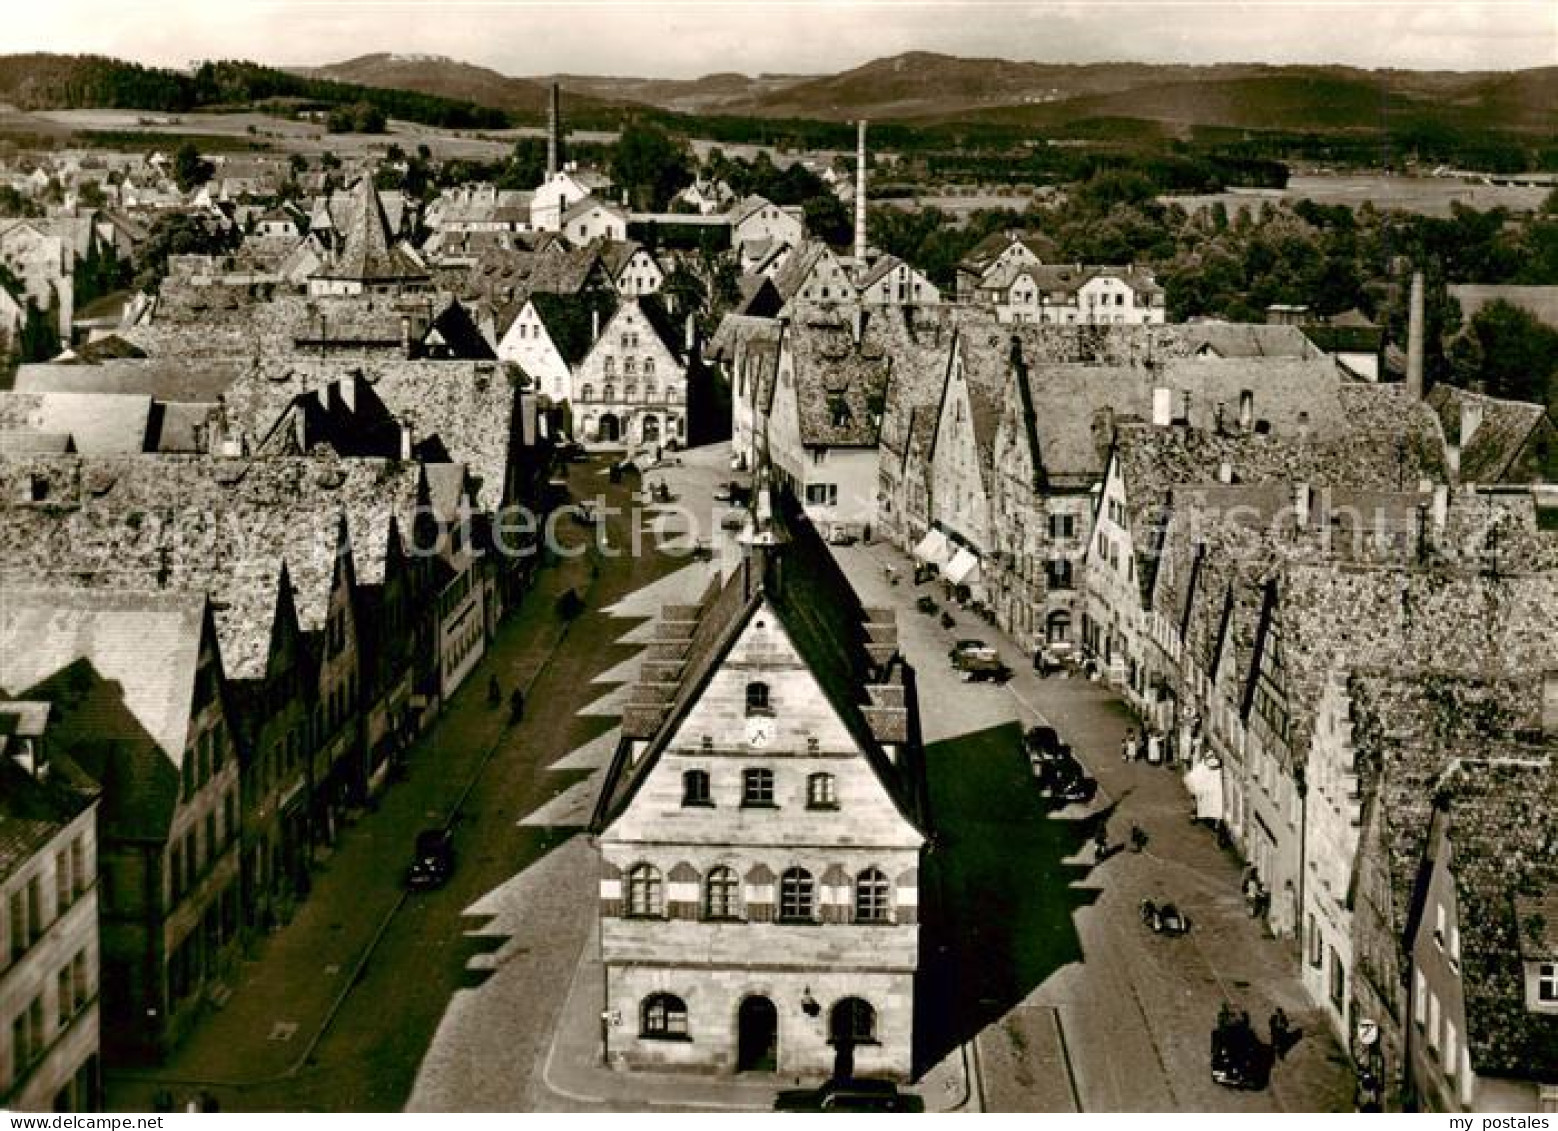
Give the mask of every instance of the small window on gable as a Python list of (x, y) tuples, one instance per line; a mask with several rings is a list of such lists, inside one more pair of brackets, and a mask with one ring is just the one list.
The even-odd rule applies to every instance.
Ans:
[(772, 770), (760, 768), (743, 770), (743, 789), (742, 802), (744, 806), (755, 807), (770, 807), (774, 805), (774, 776)]
[(835, 776), (828, 773), (817, 773), (807, 776), (807, 807), (811, 809), (833, 809), (838, 808)]
[(759, 714), (768, 714), (772, 712), (769, 684), (761, 681), (752, 681), (746, 685), (746, 710), (748, 715)]

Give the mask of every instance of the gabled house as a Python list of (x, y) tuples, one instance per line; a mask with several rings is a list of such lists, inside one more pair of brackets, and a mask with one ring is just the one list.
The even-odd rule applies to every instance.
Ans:
[(351, 192), (343, 231), (329, 216), (328, 207), (321, 219), (329, 222), (322, 228), (311, 227), (310, 236), (332, 232), (335, 237), (320, 268), (308, 277), (308, 287), (310, 296), (384, 294), (426, 291), (432, 287), (428, 270), (411, 245), (393, 235), (379, 194), (375, 191), (371, 177), (363, 176)]
[(1462, 485), (1495, 486), (1558, 481), (1558, 424), (1551, 409), (1542, 405), (1495, 398), (1439, 383), (1428, 392), (1427, 402), (1437, 414), (1445, 436), (1446, 457), (1451, 476)]
[(617, 293), (624, 297), (640, 297), (659, 292), (665, 280), (665, 272), (650, 250), (638, 242), (630, 241), (607, 241), (600, 246), (599, 253), (602, 263)]
[(626, 241), (629, 216), (627, 209), (606, 199), (590, 196), (569, 205), (563, 214), (559, 231), (577, 247), (585, 247), (599, 240), (618, 242)]
[(598, 338), (602, 322), (608, 324), (616, 309), (616, 302), (607, 295), (593, 295), (583, 301), (538, 291), (529, 296), (501, 337), (497, 350), (499, 359), (518, 364), (540, 392), (557, 404), (570, 401), (574, 395), (573, 371), (586, 357)]
[(575, 432), (587, 441), (617, 445), (678, 445), (687, 442), (689, 369), (695, 345), (690, 315), (685, 338), (681, 336), (657, 296), (625, 299), (603, 327), (599, 336), (574, 372), (571, 402)]
[(895, 256), (882, 255), (859, 278), (857, 285), (860, 302), (867, 305), (904, 305), (915, 306), (935, 304), (941, 301), (940, 291), (924, 274)]
[(97, 869), (100, 885), (103, 1032), (111, 1051), (164, 1052), (176, 1043), (198, 1012), (205, 990), (235, 962), (240, 923), (239, 860), (239, 765), (210, 606), (203, 596), (159, 591), (8, 590), (0, 614), (0, 685), (8, 695), (49, 702), (57, 728), (52, 736), (101, 790)]
[(849, 272), (831, 248), (821, 241), (808, 241), (796, 246), (773, 277), (774, 286), (788, 307), (798, 303), (853, 303), (857, 292)]
[(760, 1071), (813, 1079), (852, 1074), (908, 1079), (911, 1073), (922, 898), (920, 866), (925, 837), (913, 682), (898, 652), (892, 614), (863, 608), (809, 522), (783, 514), (765, 477), (742, 542), (744, 558), (694, 604), (664, 608), (639, 681), (630, 691), (619, 744), (592, 820), (601, 856), (599, 930), (606, 974), (603, 1057), (612, 1068), (680, 1069), (720, 1073)]
[(574, 205), (609, 187), (610, 179), (592, 172), (569, 168), (552, 174), (535, 190), (530, 202), (530, 227), (539, 232), (562, 232), (565, 213)]
[(731, 222), (731, 245), (738, 248), (765, 240), (795, 248), (800, 246), (804, 236), (804, 225), (799, 209), (779, 206), (758, 195), (748, 195), (726, 212)]

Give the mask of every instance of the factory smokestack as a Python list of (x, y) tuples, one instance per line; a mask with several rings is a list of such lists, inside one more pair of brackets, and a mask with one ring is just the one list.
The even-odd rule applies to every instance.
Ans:
[(855, 230), (854, 255), (857, 265), (864, 268), (866, 253), (866, 140), (867, 122), (862, 118), (858, 123), (856, 192), (855, 193)]
[(1408, 396), (1421, 401), (1424, 394), (1424, 278), (1422, 272), (1413, 272), (1410, 292), (1406, 383)]
[(546, 171), (548, 180), (552, 179), (559, 170), (560, 142), (560, 93), (559, 84), (555, 83), (550, 85), (547, 128), (547, 160)]

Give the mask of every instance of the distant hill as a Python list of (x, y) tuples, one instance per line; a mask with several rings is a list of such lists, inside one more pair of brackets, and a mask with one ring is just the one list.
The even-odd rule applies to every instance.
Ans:
[[(509, 77), (493, 70), (439, 56), (378, 53), (317, 67), (288, 67), (283, 69), (298, 76), (377, 87), (406, 90), (489, 107), (524, 116), (544, 115), (547, 107), (548, 81)], [(569, 100), (575, 110), (596, 110), (613, 100), (579, 95)]]
[(611, 102), (639, 103), (677, 113), (700, 115), (746, 113), (747, 109), (793, 86), (810, 81), (815, 76), (773, 75), (748, 76), (730, 71), (687, 80), (622, 77), (585, 76), (568, 74), (536, 77), (533, 81), (546, 84), (556, 81), (568, 96), (579, 95)]
[(192, 72), (147, 67), (107, 57), (35, 53), (0, 56), (0, 101), (25, 110), (93, 108), (140, 109), (177, 112), (274, 102), (328, 106), (368, 101), (389, 116), (440, 126), (490, 128), (509, 124), (505, 110), (432, 94), (407, 87), (383, 87), (304, 76), (246, 61), (205, 62)]

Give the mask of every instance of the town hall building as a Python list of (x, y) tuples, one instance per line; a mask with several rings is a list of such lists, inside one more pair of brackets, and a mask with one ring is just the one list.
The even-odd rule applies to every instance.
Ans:
[(926, 843), (913, 680), (898, 650), (892, 613), (862, 607), (814, 528), (801, 515), (782, 514), (766, 484), (742, 538), (742, 560), (710, 585), (698, 605), (666, 607), (624, 712), (621, 741), (592, 821), (602, 859), (600, 889), (601, 947), (606, 976), (605, 1055), (611, 1067), (779, 1073), (789, 1077), (865, 1076), (907, 1079), (912, 1075), (914, 988), (919, 959), (921, 852)]

